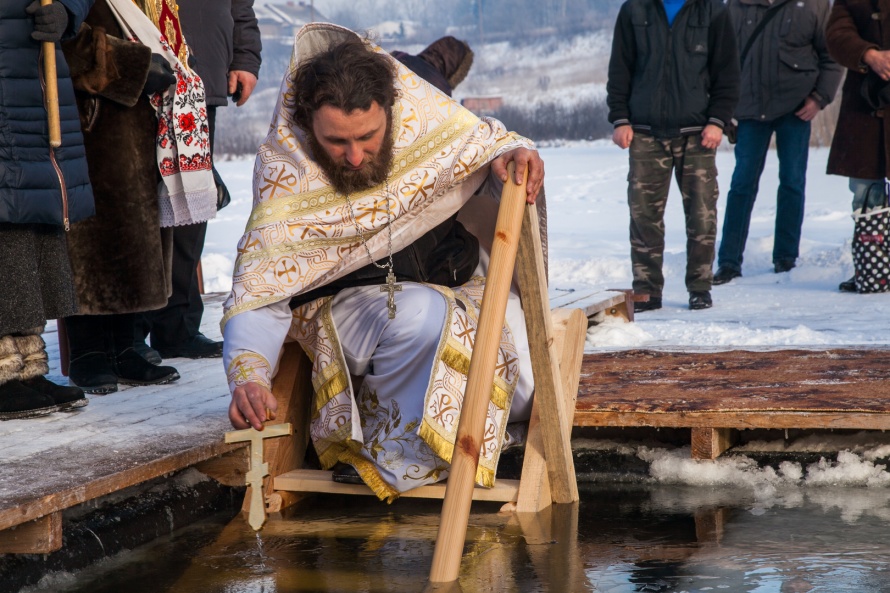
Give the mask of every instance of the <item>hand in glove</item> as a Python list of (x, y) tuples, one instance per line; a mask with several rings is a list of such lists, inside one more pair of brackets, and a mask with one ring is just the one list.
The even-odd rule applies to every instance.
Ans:
[(27, 6), (26, 12), (34, 17), (34, 30), (31, 34), (32, 38), (38, 41), (55, 43), (61, 39), (68, 26), (69, 19), (67, 9), (61, 3), (55, 2), (43, 7), (38, 0), (34, 0), (31, 4)]
[(146, 82), (143, 88), (143, 92), (150, 94), (166, 91), (169, 87), (177, 82), (176, 77), (170, 65), (162, 55), (158, 54), (152, 54), (151, 63)]

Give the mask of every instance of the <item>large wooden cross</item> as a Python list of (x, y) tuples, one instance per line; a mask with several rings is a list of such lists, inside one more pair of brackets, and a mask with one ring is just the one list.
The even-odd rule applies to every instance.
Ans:
[(263, 439), (291, 435), (293, 431), (290, 423), (273, 425), (266, 425), (262, 431), (258, 431), (252, 428), (225, 433), (225, 443), (250, 442), (250, 470), (245, 474), (246, 484), (251, 488), (251, 495), (249, 517), (249, 524), (256, 531), (260, 531), (267, 518), (263, 488), (263, 478), (269, 474), (269, 464), (264, 462), (263, 445)]

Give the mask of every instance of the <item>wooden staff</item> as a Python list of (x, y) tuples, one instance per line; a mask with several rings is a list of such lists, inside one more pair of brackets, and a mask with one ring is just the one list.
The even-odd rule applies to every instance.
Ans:
[[(50, 146), (55, 148), (61, 146), (61, 134), (59, 108), (55, 44), (51, 42), (43, 42), (43, 69), (45, 88), (45, 106), (47, 111), (49, 131)], [(51, 4), (53, 0), (41, 0), (41, 6), (47, 6)]]
[(508, 179), (503, 189), (494, 236), (490, 262), (468, 376), (467, 387), (463, 402), (430, 575), (430, 583), (448, 583), (457, 580), (465, 540), (474, 485), (484, 428), (503, 328), (509, 292), (513, 274), (526, 199), (525, 179), (518, 187), (514, 181), (514, 162), (508, 165)]

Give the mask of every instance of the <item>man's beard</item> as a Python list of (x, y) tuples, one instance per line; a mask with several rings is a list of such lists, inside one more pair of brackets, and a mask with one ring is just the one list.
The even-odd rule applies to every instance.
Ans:
[(391, 118), (387, 116), (387, 124), (383, 142), (377, 154), (372, 157), (366, 157), (360, 169), (352, 170), (333, 160), (320, 144), (311, 130), (307, 133), (309, 146), (314, 159), (324, 172), (333, 187), (339, 192), (347, 195), (369, 189), (384, 182), (389, 174), (393, 158), (393, 148), (392, 125)]

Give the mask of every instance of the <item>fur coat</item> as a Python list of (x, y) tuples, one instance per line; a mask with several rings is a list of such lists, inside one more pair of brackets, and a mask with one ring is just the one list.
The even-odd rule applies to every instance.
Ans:
[(143, 90), (151, 60), (151, 50), (144, 45), (124, 40), (119, 26), (105, 0), (97, 0), (77, 38), (63, 45), (74, 81), (96, 206), (96, 217), (72, 225), (68, 243), (80, 314), (132, 313), (164, 307), (171, 291), (172, 235), (170, 229), (160, 229), (158, 205), (158, 184), (160, 180), (155, 145), (158, 119)]
[[(832, 57), (848, 70), (842, 93), (842, 101), (835, 134), (831, 146), (827, 168), (828, 174), (867, 179), (883, 179), (890, 171), (890, 151), (887, 146), (890, 135), (890, 108), (883, 108), (882, 118), (876, 115), (861, 94), (861, 86), (870, 69), (861, 60), (866, 51), (871, 48), (886, 50), (890, 49), (890, 0), (876, 0), (878, 10), (876, 14), (874, 0), (835, 0), (826, 29), (827, 45)], [(872, 16), (878, 14), (880, 21)]]

